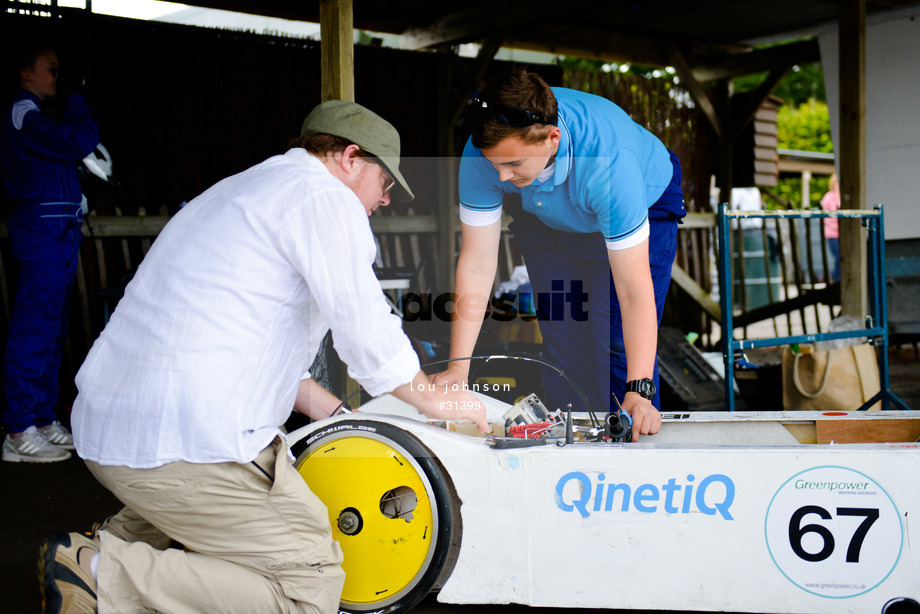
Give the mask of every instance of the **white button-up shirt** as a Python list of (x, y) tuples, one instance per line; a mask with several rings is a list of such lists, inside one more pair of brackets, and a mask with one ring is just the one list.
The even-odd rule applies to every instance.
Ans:
[(220, 182), (189, 203), (164, 228), (133, 278), (106, 328), (91, 349), (75, 380), (79, 390), (71, 422), (79, 456), (106, 465), (151, 468), (171, 462), (249, 462), (274, 438), (291, 411), (300, 380), (305, 378), (325, 334), (331, 327), (335, 349), (349, 367), (349, 374), (374, 396), (410, 382), (419, 369), (419, 361), (396, 316), (391, 314), (372, 269), (376, 248), (365, 209), (354, 193), (305, 150), (296, 148)]

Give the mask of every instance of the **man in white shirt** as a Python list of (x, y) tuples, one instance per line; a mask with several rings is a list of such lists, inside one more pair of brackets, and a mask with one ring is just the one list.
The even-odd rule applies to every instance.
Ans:
[[(92, 537), (60, 532), (42, 545), (42, 586), (46, 612), (221, 612), (336, 612), (344, 578), (340, 546), (332, 540), (327, 510), (293, 469), (280, 427), (294, 408), (316, 420), (329, 416), (340, 401), (311, 379), (308, 369), (326, 332), (331, 329), (337, 352), (349, 366), (349, 374), (372, 395), (390, 392), (434, 419), (471, 419), (485, 432), (484, 410), (468, 392), (431, 391), (399, 319), (390, 313), (372, 269), (376, 249), (368, 218), (377, 207), (414, 198), (399, 170), (399, 135), (389, 123), (358, 104), (334, 100), (317, 106), (305, 121), (296, 147), (214, 185), (183, 208), (161, 232), (77, 375), (78, 394), (72, 418), (75, 446), (92, 473), (127, 506)], [(186, 549), (168, 548), (173, 540)]]

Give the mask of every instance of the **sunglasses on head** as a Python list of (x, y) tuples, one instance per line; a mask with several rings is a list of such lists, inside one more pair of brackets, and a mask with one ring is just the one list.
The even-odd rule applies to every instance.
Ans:
[(493, 104), (474, 96), (472, 103), (472, 112), (475, 117), (488, 120), (493, 120), (499, 123), (519, 127), (525, 127), (538, 124), (556, 125), (556, 121), (550, 121), (543, 116), (521, 108), (505, 105)]

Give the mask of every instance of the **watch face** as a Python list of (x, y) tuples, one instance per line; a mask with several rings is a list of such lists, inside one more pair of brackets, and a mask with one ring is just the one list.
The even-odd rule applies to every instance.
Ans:
[(651, 399), (656, 395), (657, 390), (653, 380), (649, 379), (643, 379), (641, 380), (634, 380), (627, 383), (627, 391), (635, 391), (647, 399)]

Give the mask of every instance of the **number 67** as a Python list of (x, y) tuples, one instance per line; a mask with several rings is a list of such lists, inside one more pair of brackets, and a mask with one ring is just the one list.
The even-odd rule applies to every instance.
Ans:
[[(798, 509), (791, 517), (788, 529), (790, 544), (795, 554), (806, 561), (815, 562), (824, 560), (831, 556), (835, 546), (835, 541), (832, 533), (827, 527), (817, 524), (809, 524), (801, 527), (802, 518), (809, 514), (818, 514), (822, 519), (829, 520), (833, 517), (827, 510), (819, 506), (805, 506)], [(846, 562), (858, 563), (860, 551), (866, 535), (873, 524), (879, 517), (879, 510), (866, 508), (836, 508), (837, 516), (861, 516), (865, 517), (854, 533), (847, 550)], [(823, 546), (820, 551), (813, 554), (806, 551), (802, 545), (803, 536), (809, 533), (815, 533), (823, 539)]]

